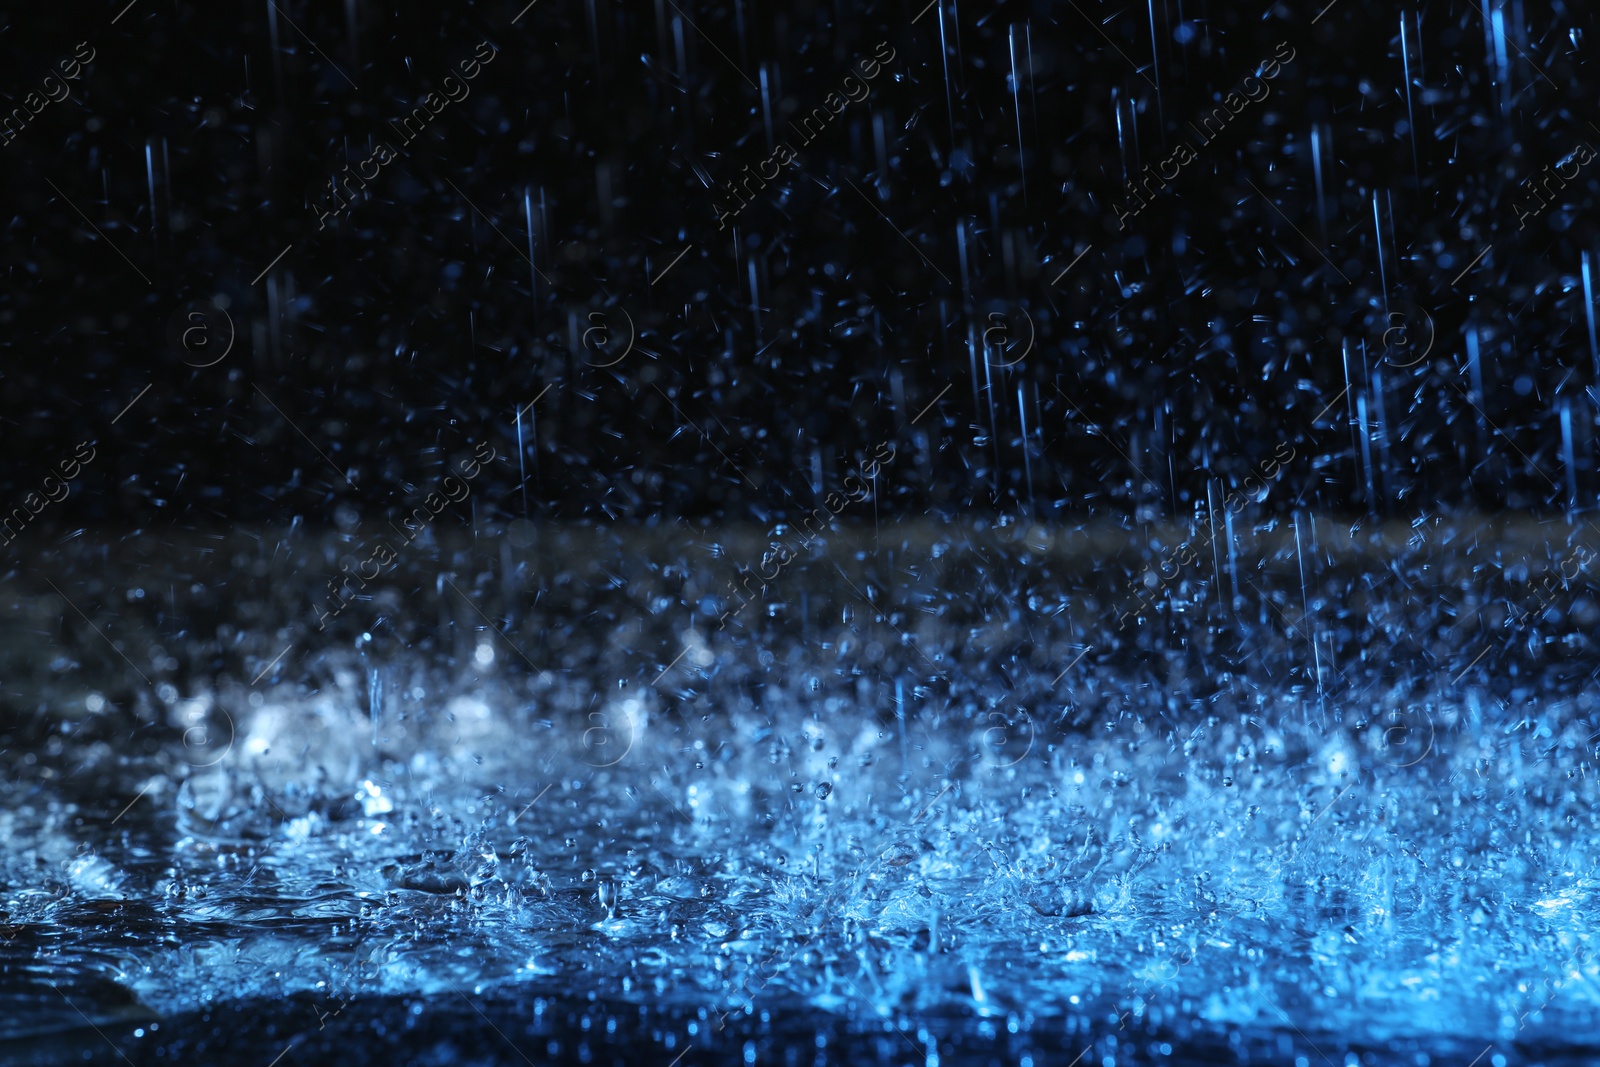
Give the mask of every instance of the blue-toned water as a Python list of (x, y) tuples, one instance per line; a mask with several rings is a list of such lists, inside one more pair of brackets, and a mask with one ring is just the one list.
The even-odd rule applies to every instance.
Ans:
[[(1360, 632), (1347, 562), (1310, 560), (1307, 601), (1327, 638), (1322, 686), (1301, 631), (1249, 620), (1243, 598), (1175, 615), (1166, 599), (1118, 632), (1105, 607), (1126, 601), (1085, 531), (1045, 543), (1003, 530), (884, 530), (896, 569), (837, 538), (724, 631), (653, 587), (650, 551), (576, 533), (546, 541), (543, 593), (459, 577), (472, 554), (499, 557), (493, 541), (438, 554), (493, 619), (523, 604), (522, 624), (497, 633), (458, 598), (460, 642), (447, 652), (416, 645), (372, 608), (318, 646), (303, 618), (245, 642), (234, 669), (197, 681), (155, 680), (166, 706), (117, 712), (105, 662), (36, 665), (42, 702), (30, 746), (9, 750), (0, 839), (6, 1002), (0, 1038), (56, 1062), (89, 1055), (189, 1046), (209, 1032), (206, 1012), (227, 1012), (266, 1065), (283, 1048), (373, 1049), (374, 1035), (419, 1025), (444, 1043), (488, 1040), (492, 1017), (523, 1038), (481, 1047), (484, 1058), (574, 1057), (595, 1026), (591, 1055), (742, 1058), (748, 1040), (766, 1063), (829, 1031), (816, 1056), (918, 1063), (1040, 1060), (1344, 1062), (1522, 1061), (1571, 1055), (1600, 1012), (1591, 920), (1596, 884), (1595, 694), (1546, 661), (1544, 682), (1504, 686), (1530, 669), (1513, 642), (1435, 669), (1400, 652), (1421, 631), (1393, 625), (1455, 593), (1416, 568), (1412, 595), (1368, 599)], [(563, 627), (562, 587), (593, 602), (591, 623)], [(1449, 571), (1449, 554), (1413, 545), (1394, 562)], [(279, 634), (310, 642), (259, 678)], [(1550, 624), (1509, 615), (1501, 635), (1527, 642)], [(1301, 603), (1300, 568), (1286, 556), (1276, 582)], [(1208, 676), (1185, 673), (1186, 657), (1205, 653), (1229, 668)], [(558, 575), (624, 579), (577, 594)], [(635, 599), (658, 634), (613, 609)]]

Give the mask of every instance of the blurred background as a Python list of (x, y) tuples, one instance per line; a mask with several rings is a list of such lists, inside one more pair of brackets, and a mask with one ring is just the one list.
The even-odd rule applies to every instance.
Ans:
[[(192, 530), (245, 521), (331, 524), (340, 506), (401, 512), (454, 452), (486, 440), (512, 462), (474, 497), (481, 518), (771, 521), (811, 506), (883, 439), (903, 454), (879, 511), (1125, 521), (1189, 517), (1287, 443), (1295, 453), (1266, 507), (1406, 519), (1469, 508), (1565, 515), (1593, 498), (1592, 182), (1572, 153), (1597, 139), (1582, 44), (1588, 15), (1563, 4), (1413, 9), (1234, 7), (1156, 13), (1001, 3), (981, 10), (877, 8), (542, 4), (517, 11), (140, 4), (122, 13), (67, 9), (10, 16), (4, 37), (17, 69), (10, 107), (45, 103), (5, 145), (8, 500), (26, 493), (85, 438), (102, 450), (53, 519)], [(721, 228), (721, 211), (786, 141), (799, 154)], [(847, 102), (819, 134), (801, 124), (832, 95)], [(408, 142), (400, 123), (421, 106), (432, 121)]]

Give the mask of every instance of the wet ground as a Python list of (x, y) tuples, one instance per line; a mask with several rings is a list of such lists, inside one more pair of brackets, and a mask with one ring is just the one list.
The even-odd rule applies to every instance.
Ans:
[(277, 1056), (404, 1062), (1028, 1062), (1366, 1062), (1579, 1062), (1600, 1005), (1590, 921), (1596, 878), (1595, 700), (1586, 675), (1586, 574), (1553, 588), (1542, 581), (1589, 542), (1568, 527), (1470, 525), (1361, 529), (1312, 517), (1252, 530), (1240, 556), (1269, 561), (1253, 573), (1168, 564), (1171, 582), (1138, 579), (1199, 532), (862, 526), (811, 545), (735, 616), (727, 582), (771, 548), (762, 531), (487, 530), (421, 546), (319, 632), (329, 574), (360, 538), (131, 536), (113, 551), (61, 544), (22, 574), (8, 620), (4, 802), (0, 809), (0, 1036), (7, 1054), (32, 1062), (187, 1057), (268, 1065)]

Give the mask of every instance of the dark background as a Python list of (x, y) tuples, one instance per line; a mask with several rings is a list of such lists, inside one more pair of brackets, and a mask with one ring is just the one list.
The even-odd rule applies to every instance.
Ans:
[[(682, 517), (767, 521), (815, 506), (887, 440), (898, 456), (877, 500), (881, 514), (995, 512), (1056, 518), (1190, 516), (1208, 491), (1223, 495), (1286, 444), (1296, 453), (1265, 507), (1408, 517), (1436, 508), (1580, 510), (1594, 496), (1595, 361), (1584, 304), (1583, 253), (1595, 246), (1594, 163), (1521, 233), (1515, 184), (1599, 137), (1592, 83), (1593, 13), (1560, 3), (1335, 4), (1071, 3), (870, 4), (697, 4), (540, 0), (511, 25), (522, 4), (185, 4), (119, 1), (18, 7), (0, 16), (0, 96), (13, 108), (86, 39), (98, 54), (65, 102), (48, 105), (0, 154), (4, 206), (0, 500), (9, 512), (85, 439), (99, 450), (51, 521), (203, 530), (238, 522), (334, 522), (341, 504), (399, 515), (481, 440), (505, 456), (454, 523), (497, 515), (649, 521)], [(719, 189), (770, 154), (763, 114), (807, 113), (885, 39), (898, 56), (727, 232), (716, 229)], [(485, 39), (500, 54), (331, 228), (318, 232), (313, 203), (339, 168), (357, 162)], [(1158, 160), (1283, 40), (1297, 57), (1122, 233), (1116, 226), (1125, 177)], [(983, 349), (995, 324), (1036, 341), (1019, 362)], [(1411, 347), (1386, 345), (1391, 312), (1405, 316)], [(592, 321), (613, 331), (603, 354), (583, 345)], [(190, 320), (206, 326), (187, 351), (177, 340)], [(1481, 382), (1468, 367), (1468, 332), (1477, 337)], [(610, 363), (632, 321), (633, 349)]]

